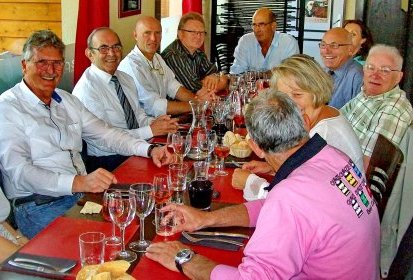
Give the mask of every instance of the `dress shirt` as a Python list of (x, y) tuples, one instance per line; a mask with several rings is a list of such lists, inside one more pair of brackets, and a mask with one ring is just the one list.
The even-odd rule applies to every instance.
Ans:
[(359, 93), (363, 82), (363, 70), (361, 65), (353, 59), (349, 58), (347, 62), (339, 68), (334, 70), (334, 74), (331, 75), (334, 83), (334, 87), (331, 99), (329, 105), (338, 109), (342, 107)]
[(211, 63), (204, 52), (202, 50), (198, 49), (192, 54), (186, 49), (179, 39), (177, 39), (169, 45), (161, 54), (163, 58), (170, 68), (174, 71), (177, 80), (187, 88), (193, 92), (196, 92), (202, 88), (202, 79), (211, 74), (219, 72), (218, 71), (215, 64)]
[(142, 140), (135, 139), (122, 129), (113, 128), (95, 116), (73, 95), (60, 89), (55, 90), (50, 106), (46, 106), (27, 86), (23, 80), (0, 96), (0, 159), (1, 169), (6, 194), (9, 199), (28, 196), (34, 193), (52, 196), (72, 195), (72, 184), (76, 174), (85, 174), (85, 167), (80, 155), (82, 148), (82, 137), (86, 142), (101, 148), (109, 147), (112, 152), (124, 155), (135, 155), (147, 157), (147, 152), (149, 144)]
[(299, 53), (298, 43), (294, 37), (285, 33), (275, 32), (271, 45), (265, 57), (263, 56), (261, 47), (254, 34), (252, 32), (242, 36), (239, 41), (234, 53), (234, 60), (233, 64), (230, 68), (230, 74), (237, 74), (252, 70), (267, 71), (280, 64), (282, 60)]
[[(319, 145), (321, 138), (315, 136), (297, 151), (280, 167), (279, 172), (287, 175), (270, 192), (267, 198), (246, 203), (250, 224), (255, 230), (244, 250), (244, 257), (242, 263), (236, 267), (221, 265), (216, 266), (211, 273), (211, 279), (345, 279), (379, 279), (380, 227), (377, 208), (374, 199), (368, 192), (364, 174), (353, 168), (347, 156), (330, 146)], [(312, 154), (315, 150), (316, 154), (306, 161), (302, 160), (302, 154)]]
[(5, 221), (9, 215), (10, 211), (10, 204), (6, 197), (5, 196), (1, 188), (0, 189), (0, 223)]
[(406, 97), (406, 93), (397, 86), (386, 93), (374, 96), (368, 96), (364, 94), (364, 89), (353, 99), (349, 102), (340, 110), (349, 121), (358, 137), (361, 144), (363, 155), (371, 157), (378, 135), (381, 134), (398, 146), (408, 127), (412, 123), (413, 117), (413, 111), (412, 106)]
[[(320, 121), (308, 132), (312, 138), (317, 133), (331, 146), (332, 146), (348, 155), (360, 170), (364, 170), (363, 163), (363, 155), (359, 141), (359, 140), (352, 127), (343, 114), (340, 114), (339, 116), (331, 118), (327, 118)], [(247, 200), (254, 200), (267, 197), (268, 191), (263, 189), (270, 184), (264, 179), (254, 174), (248, 176), (244, 190), (244, 198)]]
[(123, 59), (117, 69), (132, 76), (138, 91), (140, 104), (144, 109), (147, 115), (156, 117), (167, 113), (167, 97), (174, 99), (178, 90), (182, 85), (176, 80), (173, 72), (167, 65), (163, 59), (159, 54), (155, 53), (152, 61), (149, 61), (142, 53), (136, 45), (135, 45), (134, 49)]
[[(134, 137), (140, 139), (147, 139), (153, 136), (151, 128), (148, 126), (153, 119), (147, 116), (139, 104), (138, 97), (138, 93), (132, 77), (121, 71), (116, 71), (115, 73), (130, 104), (135, 114), (137, 120), (140, 127), (136, 129), (129, 130), (125, 118), (124, 112), (117, 95), (114, 85), (111, 81), (111, 75), (92, 64), (91, 66), (86, 69), (74, 88), (72, 94), (79, 98), (86, 108), (98, 117), (112, 126), (124, 129)], [(115, 154), (106, 149), (102, 150), (92, 144), (87, 146), (88, 150), (88, 155), (97, 156), (106, 156)]]

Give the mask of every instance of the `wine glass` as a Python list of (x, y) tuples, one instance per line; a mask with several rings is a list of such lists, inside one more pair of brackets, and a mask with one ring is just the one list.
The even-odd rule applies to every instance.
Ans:
[(175, 164), (170, 164), (168, 168), (168, 185), (172, 192), (172, 195), (171, 202), (177, 204), (184, 204), (184, 194), (186, 189), (188, 170), (189, 172), (189, 165), (186, 163), (173, 163)]
[(166, 144), (167, 150), (169, 153), (174, 154), (175, 152), (173, 147), (172, 138), (174, 133), (168, 133), (167, 138)]
[[(218, 137), (215, 131), (213, 130), (212, 130), (208, 132), (208, 140), (207, 144), (208, 148), (208, 157), (207, 161), (210, 169), (215, 168), (213, 161), (213, 157), (212, 154), (218, 141)], [(209, 180), (210, 179), (214, 179), (215, 178), (215, 174), (213, 171), (211, 174), (211, 171), (208, 175)]]
[(133, 262), (137, 257), (136, 253), (129, 251), (125, 250), (125, 229), (132, 221), (135, 215), (136, 209), (136, 202), (135, 197), (132, 192), (122, 191), (116, 191), (113, 195), (109, 196), (109, 213), (111, 218), (121, 230), (121, 243), (122, 247), (121, 251), (117, 254), (117, 259), (125, 260), (129, 262)]
[(179, 157), (180, 163), (182, 163), (185, 156), (189, 153), (191, 146), (192, 142), (192, 138), (191, 134), (182, 134), (179, 132), (172, 134), (172, 143), (175, 153)]
[(130, 192), (134, 195), (136, 203), (136, 214), (140, 220), (140, 237), (139, 241), (136, 241), (129, 244), (129, 248), (134, 251), (141, 252), (145, 252), (147, 247), (149, 246), (151, 242), (144, 239), (144, 220), (152, 211), (154, 207), (155, 199), (155, 193), (153, 184), (147, 183), (138, 183), (130, 186)]
[(219, 137), (222, 138), (228, 130), (225, 124), (224, 123), (229, 110), (228, 104), (224, 100), (220, 100), (216, 102), (214, 107), (213, 108), (213, 115), (215, 123), (214, 127), (213, 128), (216, 132)]
[(162, 223), (162, 219), (167, 213), (161, 211), (162, 208), (170, 203), (172, 194), (172, 190), (169, 188), (168, 179), (168, 174), (155, 174), (153, 182), (155, 193), (155, 219), (154, 223), (156, 228), (156, 234), (163, 236), (168, 236), (172, 235), (173, 221), (168, 222), (165, 224)]
[(220, 162), (218, 167), (214, 174), (217, 176), (225, 176), (229, 173), (224, 170), (225, 161), (224, 163), (226, 157), (228, 156), (230, 152), (230, 148), (221, 144), (217, 144), (214, 150), (216, 155), (220, 158)]
[[(108, 221), (112, 223), (112, 235), (109, 237), (105, 237), (105, 242), (106, 248), (113, 248), (118, 247), (121, 243), (121, 238), (118, 236), (116, 236), (116, 225), (111, 218), (109, 212), (109, 197), (114, 195), (113, 194), (117, 191), (121, 191), (118, 189), (106, 189), (103, 195), (103, 202), (102, 215), (104, 219), (104, 220)], [(107, 250), (105, 250), (105, 256), (109, 256), (109, 260), (113, 260), (116, 258), (116, 254), (111, 254), (115, 251), (109, 250), (111, 252), (107, 252)]]
[(198, 154), (198, 159), (204, 159), (208, 154), (208, 132), (206, 129), (202, 129), (198, 131), (197, 136)]

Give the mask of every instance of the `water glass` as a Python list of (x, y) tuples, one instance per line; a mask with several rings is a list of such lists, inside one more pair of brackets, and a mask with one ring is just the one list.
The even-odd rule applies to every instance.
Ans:
[(158, 235), (164, 236), (168, 236), (172, 235), (172, 231), (174, 224), (173, 218), (164, 224), (162, 222), (166, 216), (170, 212), (164, 212), (160, 211), (163, 207), (169, 204), (171, 200), (172, 192), (168, 184), (168, 174), (156, 174), (154, 177), (153, 183), (155, 191), (155, 228)]
[(80, 259), (82, 267), (86, 265), (93, 265), (100, 264), (104, 262), (104, 255), (105, 249), (104, 245), (105, 235), (101, 232), (88, 232), (82, 233), (79, 237)]
[(194, 180), (204, 180), (208, 179), (208, 162), (204, 161), (198, 161), (193, 163), (194, 173)]
[(171, 189), (172, 193), (172, 197), (171, 202), (173, 203), (180, 204), (184, 204), (184, 195), (186, 188), (187, 179), (187, 175), (189, 170), (189, 165), (186, 163), (179, 163), (177, 164), (170, 164), (168, 170), (168, 180), (169, 188)]

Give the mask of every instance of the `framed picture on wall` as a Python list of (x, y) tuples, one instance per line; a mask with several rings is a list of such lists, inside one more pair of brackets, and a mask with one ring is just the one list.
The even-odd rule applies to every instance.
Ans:
[(141, 13), (141, 0), (118, 0), (118, 12), (119, 10), (118, 17), (121, 18), (139, 14)]

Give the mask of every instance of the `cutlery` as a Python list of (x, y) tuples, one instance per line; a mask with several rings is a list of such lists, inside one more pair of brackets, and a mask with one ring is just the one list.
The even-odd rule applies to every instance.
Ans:
[(76, 262), (73, 262), (73, 264), (68, 265), (64, 267), (58, 267), (53, 265), (49, 263), (34, 259), (21, 257), (17, 257), (12, 261), (19, 263), (30, 264), (42, 266), (49, 268), (56, 271), (62, 272), (66, 272), (72, 268), (76, 265)]
[(241, 247), (245, 245), (243, 243), (231, 240), (216, 238), (196, 238), (192, 236), (191, 236), (186, 232), (182, 232), (182, 235), (191, 242), (198, 243), (196, 242), (205, 241), (214, 241), (231, 244), (236, 245)]
[(249, 236), (244, 234), (235, 233), (217, 232), (201, 231), (197, 231), (195, 232), (191, 232), (190, 234), (194, 235), (198, 235), (215, 236), (233, 237), (239, 238), (242, 238), (249, 239)]
[(8, 263), (11, 266), (19, 268), (33, 271), (41, 273), (54, 275), (61, 276), (68, 276), (71, 274), (58, 271), (51, 269), (46, 268), (42, 266), (34, 265), (26, 263), (22, 263), (13, 261), (14, 260), (9, 260)]

